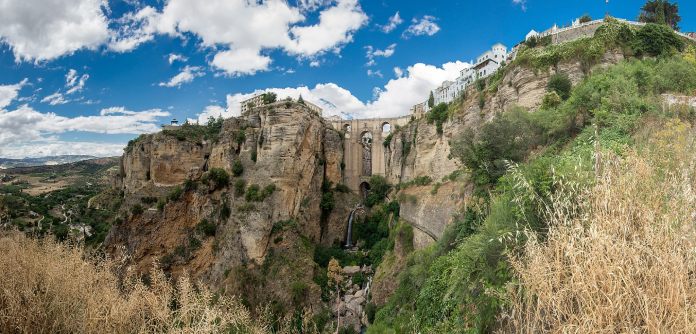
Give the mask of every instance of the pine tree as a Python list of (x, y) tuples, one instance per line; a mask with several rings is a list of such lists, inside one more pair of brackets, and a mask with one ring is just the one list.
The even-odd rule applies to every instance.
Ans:
[(305, 102), (303, 98), (301, 94), (298, 99), (298, 103), (301, 104), (303, 104), (304, 106)]
[(432, 91), (431, 91), (428, 99), (428, 103), (427, 103), (429, 108), (433, 108), (435, 100), (434, 99), (434, 95)]

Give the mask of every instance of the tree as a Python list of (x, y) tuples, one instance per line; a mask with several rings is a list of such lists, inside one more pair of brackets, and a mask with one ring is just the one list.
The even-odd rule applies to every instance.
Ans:
[(592, 17), (588, 14), (585, 14), (579, 18), (579, 23), (585, 23), (590, 22), (592, 21)]
[(264, 104), (269, 104), (273, 103), (277, 101), (277, 94), (276, 94), (272, 92), (267, 92), (262, 95), (262, 99)]
[(434, 95), (432, 91), (431, 91), (429, 96), (428, 101), (427, 103), (429, 108), (435, 107), (434, 106), (435, 102), (434, 97)]
[(641, 8), (641, 12), (639, 16), (639, 21), (647, 23), (665, 24), (675, 30), (679, 30), (678, 24), (681, 20), (678, 11), (679, 11), (677, 3), (672, 4), (667, 0), (648, 0), (645, 5)]
[(340, 327), (340, 299), (340, 291), (341, 285), (344, 279), (342, 272), (342, 269), (339, 263), (336, 259), (332, 257), (328, 264), (327, 271), (327, 275), (330, 285), (336, 289), (337, 296), (336, 301), (336, 305), (338, 322), (337, 331)]
[(683, 51), (685, 44), (678, 35), (667, 26), (649, 23), (639, 30), (636, 35), (638, 42), (637, 44), (639, 52), (644, 53), (650, 56), (657, 56), (668, 55), (675, 51)]
[(299, 95), (298, 102), (300, 104), (305, 105), (305, 102), (302, 96), (303, 95)]

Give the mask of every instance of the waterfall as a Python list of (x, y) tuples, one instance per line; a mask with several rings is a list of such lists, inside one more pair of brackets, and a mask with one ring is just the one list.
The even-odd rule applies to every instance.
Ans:
[(348, 248), (352, 247), (352, 224), (354, 216), (354, 214), (357, 209), (357, 208), (352, 210), (349, 216), (348, 223), (348, 225), (346, 235), (346, 240), (345, 247)]

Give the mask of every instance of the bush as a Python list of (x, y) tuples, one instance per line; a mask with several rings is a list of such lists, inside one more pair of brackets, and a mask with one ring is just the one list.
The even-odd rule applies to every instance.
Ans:
[(197, 226), (197, 230), (206, 236), (215, 236), (216, 232), (216, 226), (215, 224), (210, 222), (206, 219), (203, 219)]
[(391, 187), (388, 183), (384, 177), (375, 175), (371, 177), (369, 182), (370, 186), (367, 197), (365, 200), (365, 206), (371, 207), (382, 202), (386, 197), (391, 188)]
[(244, 168), (240, 160), (235, 160), (232, 167), (232, 172), (235, 177), (241, 176), (243, 174), (244, 170)]
[(636, 33), (637, 43), (637, 48), (639, 52), (652, 56), (657, 56), (668, 55), (684, 49), (685, 45), (681, 38), (677, 35), (668, 26), (650, 23), (648, 23)]
[(246, 181), (243, 179), (236, 179), (234, 185), (234, 192), (236, 197), (239, 197), (244, 195), (246, 186)]
[(178, 201), (183, 193), (183, 189), (179, 186), (177, 186), (168, 194), (167, 198), (171, 201)]
[(579, 18), (579, 23), (585, 23), (590, 22), (592, 21), (592, 17), (588, 14), (585, 14)]
[(131, 209), (131, 212), (133, 216), (137, 216), (142, 214), (144, 212), (144, 208), (139, 204), (135, 204)]
[(230, 179), (229, 175), (224, 169), (220, 168), (212, 168), (209, 172), (209, 178), (213, 183), (216, 189), (218, 189), (226, 187), (229, 185)]
[(562, 102), (562, 100), (558, 93), (554, 91), (553, 91), (546, 93), (543, 99), (542, 104), (542, 108), (547, 109), (551, 109), (559, 106)]
[(262, 190), (258, 184), (252, 184), (247, 188), (245, 196), (245, 200), (248, 202), (261, 202), (274, 193), (277, 187), (273, 184), (270, 184), (265, 187)]
[(268, 104), (275, 103), (277, 100), (277, 94), (276, 94), (272, 92), (267, 92), (262, 95), (262, 98), (263, 104)]
[(444, 103), (440, 103), (429, 111), (427, 114), (427, 121), (429, 125), (435, 123), (437, 132), (441, 136), (443, 132), (442, 126), (444, 122), (448, 120), (448, 106)]
[(486, 99), (485, 94), (481, 93), (478, 98), (478, 103), (479, 109), (483, 109), (485, 107)]
[(549, 81), (547, 85), (547, 91), (552, 92), (556, 92), (561, 99), (566, 100), (570, 95), (572, 88), (572, 83), (569, 78), (566, 74), (556, 73), (550, 77)]

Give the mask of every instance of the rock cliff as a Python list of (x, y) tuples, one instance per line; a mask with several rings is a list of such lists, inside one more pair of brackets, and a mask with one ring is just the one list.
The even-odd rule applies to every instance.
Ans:
[[(357, 202), (355, 198), (345, 198), (327, 218), (322, 219), (320, 206), (323, 182), (339, 183), (342, 179), (341, 167), (343, 152), (341, 137), (317, 114), (297, 103), (280, 102), (255, 109), (246, 115), (224, 121), (215, 134), (214, 126), (187, 126), (142, 137), (128, 146), (121, 160), (120, 173), (114, 183), (124, 194), (125, 219), (111, 230), (106, 242), (107, 251), (120, 257), (139, 272), (145, 273), (157, 262), (174, 275), (186, 273), (213, 286), (241, 296), (252, 305), (277, 301), (289, 305), (292, 301), (289, 295), (290, 285), (297, 282), (303, 283), (309, 300), (318, 301), (319, 288), (312, 282), (313, 264), (311, 245), (341, 239), (345, 231), (345, 208), (340, 204)], [(230, 178), (229, 183), (220, 185), (215, 176), (223, 169)], [(276, 275), (267, 275), (272, 269)]]

